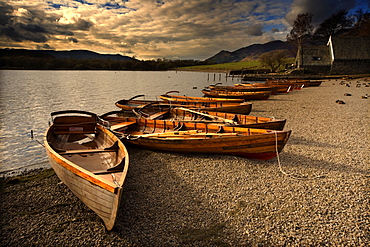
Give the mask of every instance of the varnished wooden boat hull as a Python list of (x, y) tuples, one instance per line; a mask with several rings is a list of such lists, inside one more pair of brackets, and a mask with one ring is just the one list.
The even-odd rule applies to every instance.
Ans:
[(272, 94), (283, 93), (287, 93), (293, 90), (291, 86), (292, 85), (281, 85), (275, 84), (277, 85), (271, 84), (273, 85), (268, 85), (265, 83), (252, 83), (254, 84), (246, 83), (240, 83), (236, 84), (233, 84), (238, 87), (240, 86), (243, 87), (269, 87), (273, 88), (271, 95)]
[(228, 119), (232, 119), (236, 121), (237, 122), (236, 126), (241, 127), (254, 128), (261, 129), (282, 130), (283, 130), (286, 123), (286, 119), (277, 119), (264, 117), (260, 117), (247, 115), (239, 114), (235, 114), (216, 112), (207, 112), (208, 114)]
[(259, 117), (241, 114), (237, 114), (217, 112), (197, 111), (187, 111), (186, 109), (178, 108), (174, 108), (156, 118), (150, 118), (155, 119), (177, 121), (201, 122), (208, 123), (222, 124), (230, 126), (244, 127), (251, 128), (265, 129), (278, 130), (283, 130), (285, 125), (286, 121), (285, 119), (278, 119), (263, 117)]
[(270, 97), (271, 93), (271, 91), (251, 91), (253, 92), (245, 91), (235, 91), (217, 90), (202, 90), (203, 94), (207, 96), (212, 97), (241, 98), (247, 100), (266, 100)]
[(215, 86), (209, 86), (207, 87), (211, 90), (222, 91), (233, 91), (252, 92), (271, 92), (271, 94), (273, 94), (277, 92), (277, 88), (276, 87), (258, 86), (244, 86), (240, 84), (236, 84), (238, 85), (230, 86), (219, 86), (221, 85)]
[[(50, 164), (59, 178), (81, 201), (98, 215), (103, 221), (108, 231), (111, 230), (114, 226), (121, 199), (122, 187), (128, 171), (129, 159), (127, 151), (122, 142), (111, 132), (101, 126), (96, 126), (97, 139), (100, 144), (98, 148), (77, 150), (73, 148), (64, 150), (60, 149), (69, 146), (79, 146), (72, 142), (66, 142), (66, 146), (59, 141), (64, 138), (73, 139), (78, 135), (85, 135), (82, 133), (70, 133), (56, 134), (56, 129), (53, 123), (47, 130), (44, 139), (44, 143)], [(100, 150), (113, 145), (116, 144), (115, 151)], [(115, 170), (107, 171), (117, 164), (120, 164)], [(74, 125), (73, 128), (78, 131), (78, 126)], [(78, 137), (77, 140), (83, 140)]]
[(316, 87), (321, 85), (322, 81), (310, 81), (307, 83), (305, 83), (305, 86), (312, 87)]
[[(258, 136), (249, 137), (208, 137), (196, 139), (196, 138), (181, 139), (161, 138), (154, 137), (144, 138), (140, 138), (133, 140), (127, 139), (125, 142), (143, 147), (148, 149), (152, 149), (165, 151), (185, 153), (207, 153), (231, 155), (239, 156), (251, 159), (267, 160), (276, 157), (276, 140), (275, 135), (272, 131), (271, 133)], [(288, 137), (286, 133), (277, 133), (277, 144), (278, 152), (281, 152), (285, 144)]]
[(244, 127), (251, 128), (264, 129), (279, 130), (283, 130), (285, 125), (286, 121), (285, 119), (278, 119), (265, 117), (261, 117), (239, 114), (216, 112), (199, 111), (182, 108), (173, 108), (165, 111), (161, 111), (152, 113), (150, 112), (146, 112), (144, 107), (144, 109), (129, 111), (117, 111), (109, 112), (101, 116), (103, 118), (107, 116), (117, 115), (119, 117), (128, 117), (135, 118), (139, 117), (144, 118), (158, 120), (165, 120), (186, 122), (209, 123), (231, 126)]
[[(290, 136), (291, 131), (277, 131), (226, 126), (222, 126), (214, 124), (194, 123), (159, 120), (120, 118), (109, 117), (105, 119), (110, 122), (113, 127), (120, 124), (122, 128), (114, 130), (123, 135), (122, 141), (128, 143), (150, 149), (187, 153), (211, 153), (218, 154), (235, 155), (253, 159), (267, 160), (276, 156), (278, 152), (281, 152)], [(195, 133), (183, 134), (184, 131), (198, 131)], [(123, 123), (127, 123), (126, 127)], [(173, 132), (179, 131), (177, 134)]]
[(171, 91), (159, 96), (163, 101), (170, 102), (195, 102), (199, 103), (208, 102), (226, 102), (224, 103), (230, 102), (232, 102), (241, 103), (245, 101), (242, 99), (221, 98), (209, 97), (195, 97), (191, 96), (173, 95), (168, 94), (170, 93), (177, 92), (178, 94), (178, 91)]
[(267, 79), (265, 84), (268, 85), (276, 85), (283, 86), (281, 85), (290, 86), (291, 88), (291, 90), (299, 90), (304, 87), (306, 83), (309, 83), (309, 80), (290, 79), (289, 79)]
[(216, 111), (229, 113), (244, 114), (248, 115), (252, 109), (252, 104), (245, 102), (241, 103), (233, 102), (203, 102), (199, 103), (195, 102), (172, 102), (169, 104), (166, 102), (155, 101), (145, 100), (130, 100), (128, 101), (122, 100), (115, 103), (116, 106), (124, 110), (132, 110), (136, 108), (141, 107), (147, 104), (157, 104), (161, 107), (161, 104), (168, 106), (175, 107), (184, 107), (197, 110), (200, 109), (206, 111)]

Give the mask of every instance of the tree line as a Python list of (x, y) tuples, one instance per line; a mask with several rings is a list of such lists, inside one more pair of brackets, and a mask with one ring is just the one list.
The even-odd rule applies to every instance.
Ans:
[(148, 60), (142, 61), (134, 59), (127, 61), (117, 61), (109, 59), (81, 59), (69, 58), (57, 59), (52, 56), (40, 53), (31, 53), (26, 50), (6, 49), (0, 49), (0, 69), (20, 69), (43, 70), (119, 70), (126, 70), (149, 71), (161, 71), (168, 70), (179, 67), (205, 65), (208, 63), (196, 60), (170, 60), (166, 59)]
[[(354, 15), (349, 15), (348, 10), (341, 10), (333, 14), (325, 20), (316, 28), (313, 27), (312, 22), (313, 14), (308, 12), (299, 14), (294, 21), (293, 27), (287, 36), (287, 40), (295, 45), (296, 49), (296, 53), (302, 46), (311, 45), (319, 45), (326, 44), (328, 41), (330, 36), (370, 36), (370, 12), (361, 10), (356, 11)], [(285, 68), (284, 64), (288, 55), (285, 50), (275, 50), (268, 52), (261, 55), (260, 60), (261, 64), (268, 68), (273, 72), (276, 72)]]

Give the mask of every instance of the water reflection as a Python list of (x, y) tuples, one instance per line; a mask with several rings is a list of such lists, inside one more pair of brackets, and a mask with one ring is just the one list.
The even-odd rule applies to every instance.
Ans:
[[(37, 140), (42, 141), (43, 134), (47, 127), (51, 112), (70, 109), (76, 109), (94, 112), (98, 114), (102, 114), (109, 111), (118, 110), (114, 103), (121, 99), (126, 99), (139, 94), (144, 94), (146, 99), (158, 99), (159, 95), (172, 90), (178, 90), (182, 95), (202, 96), (201, 89), (213, 83), (213, 79), (225, 81), (225, 76), (214, 76), (207, 73), (169, 71), (163, 72), (111, 71), (0, 71), (0, 144), (1, 161), (0, 166), (0, 173), (4, 174), (6, 171), (27, 168), (46, 167), (48, 163), (43, 147), (35, 141), (30, 140), (30, 130), (32, 129)], [(232, 84), (230, 78), (228, 84)]]

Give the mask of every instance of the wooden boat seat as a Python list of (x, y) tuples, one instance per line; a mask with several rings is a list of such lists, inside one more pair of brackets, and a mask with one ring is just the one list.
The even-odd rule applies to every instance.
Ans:
[(90, 134), (95, 133), (95, 129), (97, 124), (96, 118), (92, 117), (90, 117), (72, 116), (68, 118), (56, 117), (53, 122), (54, 128), (54, 134)]
[(162, 116), (168, 112), (169, 111), (160, 111), (162, 112), (158, 112), (153, 114), (148, 117), (150, 119), (156, 119)]
[(67, 155), (74, 154), (83, 154), (94, 153), (111, 152), (116, 152), (116, 150), (99, 149), (82, 149), (80, 150), (69, 150), (61, 151), (60, 154), (69, 154)]
[(133, 121), (129, 122), (124, 122), (111, 125), (110, 128), (113, 131), (124, 127), (128, 127), (132, 125), (136, 124), (136, 121)]
[(94, 171), (92, 172), (96, 175), (101, 175), (111, 173), (122, 172), (124, 168), (125, 162), (125, 158), (123, 158), (121, 162), (118, 164), (112, 167), (105, 170)]
[(67, 155), (74, 154), (82, 154), (95, 153), (112, 152), (117, 152), (119, 149), (118, 142), (115, 142), (112, 146), (104, 149), (82, 149), (64, 150), (59, 150), (55, 148), (54, 148), (58, 153), (62, 155), (67, 154)]

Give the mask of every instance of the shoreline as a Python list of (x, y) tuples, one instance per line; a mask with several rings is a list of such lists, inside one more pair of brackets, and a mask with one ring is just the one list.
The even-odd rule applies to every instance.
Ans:
[[(1, 191), (1, 246), (33, 245), (38, 246), (73, 245), (122, 246), (287, 246), (331, 245), (365, 246), (370, 244), (370, 194), (369, 185), (370, 171), (368, 163), (370, 142), (369, 138), (369, 100), (361, 97), (370, 94), (370, 87), (365, 87), (364, 83), (370, 83), (370, 77), (345, 81), (350, 87), (343, 84), (341, 79), (326, 80), (318, 87), (305, 88), (286, 94), (276, 95), (265, 101), (253, 101), (252, 115), (287, 119), (285, 130), (292, 129), (292, 135), (279, 157), (280, 165), (276, 158), (268, 161), (250, 160), (234, 156), (198, 154), (182, 154), (152, 151), (129, 146), (130, 168), (125, 184), (115, 230), (107, 232), (99, 218), (71, 193), (52, 171), (46, 169), (31, 171), (32, 178), (25, 183), (13, 176)], [(337, 104), (335, 100), (343, 100), (346, 104)]]

